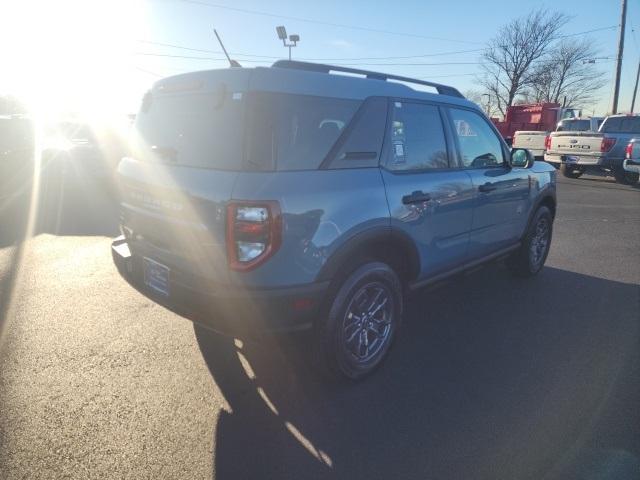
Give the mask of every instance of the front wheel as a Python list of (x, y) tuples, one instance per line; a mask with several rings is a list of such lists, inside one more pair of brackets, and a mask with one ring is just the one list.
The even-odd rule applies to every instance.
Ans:
[(524, 238), (521, 246), (509, 259), (508, 264), (513, 274), (522, 277), (528, 277), (537, 274), (543, 267), (547, 257), (551, 243), (552, 235), (553, 218), (549, 209), (542, 205), (535, 213)]
[(622, 166), (613, 169), (614, 177), (617, 183), (628, 185), (632, 185), (638, 182), (640, 177), (639, 173), (626, 171)]
[(572, 166), (566, 164), (562, 164), (560, 168), (561, 171), (565, 177), (574, 179), (578, 178), (583, 175), (584, 171), (584, 170), (578, 167)]
[(401, 320), (402, 310), (402, 300), (401, 283), (394, 271), (386, 264), (379, 262), (371, 262), (363, 265), (352, 273), (343, 281), (334, 297), (330, 300), (327, 317), (318, 326), (317, 331), (320, 349), (320, 358), (321, 366), (335, 376), (358, 380), (373, 372), (382, 362), (390, 347)]

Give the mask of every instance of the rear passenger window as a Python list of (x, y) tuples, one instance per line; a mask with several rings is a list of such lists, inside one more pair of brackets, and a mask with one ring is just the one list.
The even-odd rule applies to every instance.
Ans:
[(386, 166), (389, 170), (399, 171), (416, 170), (445, 169), (449, 167), (445, 136), (441, 117), (437, 106), (395, 101), (392, 105), (392, 113), (389, 152), (387, 159)]
[(253, 94), (248, 109), (249, 127), (246, 157), (248, 170), (302, 170), (317, 169), (350, 121), (361, 103), (361, 101), (322, 97), (259, 92)]
[(450, 110), (452, 119), (454, 124), (454, 133), (457, 138), (463, 167), (468, 168), (484, 168), (489, 167), (502, 166), (504, 161), (502, 145), (497, 135), (480, 115), (470, 111), (451, 108)]
[(603, 133), (640, 133), (640, 117), (634, 116), (630, 116), (626, 117), (610, 117), (605, 120), (600, 131)]
[(387, 114), (387, 98), (374, 97), (366, 100), (354, 118), (352, 127), (348, 130), (346, 140), (337, 144), (335, 156), (332, 151), (329, 168), (352, 168), (377, 167), (383, 140)]

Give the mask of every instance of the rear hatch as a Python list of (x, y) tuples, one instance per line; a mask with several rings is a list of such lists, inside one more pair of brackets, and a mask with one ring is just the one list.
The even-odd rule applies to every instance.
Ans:
[(550, 147), (548, 153), (560, 155), (564, 155), (585, 157), (602, 157), (601, 146), (604, 135), (602, 134), (590, 132), (553, 132), (551, 135)]
[(180, 272), (189, 272), (216, 281), (224, 282), (228, 278), (225, 245), (225, 204), (231, 197), (234, 184), (243, 161), (243, 146), (246, 87), (249, 73), (238, 70), (223, 70), (218, 72), (197, 73), (174, 77), (159, 82), (145, 96), (133, 130), (128, 157), (122, 160), (118, 168), (118, 177), (121, 190), (123, 230), (129, 239), (132, 251), (169, 267), (174, 276)]

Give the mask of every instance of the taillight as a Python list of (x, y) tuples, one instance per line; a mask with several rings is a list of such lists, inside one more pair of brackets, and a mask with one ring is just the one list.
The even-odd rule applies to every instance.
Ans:
[(627, 159), (630, 159), (632, 157), (633, 153), (633, 149), (634, 143), (629, 143), (626, 147), (625, 151), (625, 155)]
[(551, 136), (549, 135), (548, 134), (545, 138), (544, 147), (545, 145), (545, 150), (549, 150), (551, 146)]
[(260, 265), (276, 252), (280, 246), (282, 234), (282, 225), (281, 214), (278, 202), (272, 201), (247, 202), (243, 201), (232, 201), (227, 206), (227, 219), (226, 242), (228, 262), (231, 269), (238, 271), (248, 271)]
[(608, 152), (614, 145), (616, 141), (615, 138), (604, 137), (601, 142), (600, 151), (603, 152)]

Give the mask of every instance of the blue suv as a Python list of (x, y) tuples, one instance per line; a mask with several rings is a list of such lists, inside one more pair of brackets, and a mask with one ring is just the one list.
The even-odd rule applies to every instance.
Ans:
[(120, 271), (135, 285), (161, 303), (207, 312), (200, 320), (212, 328), (237, 334), (312, 329), (319, 362), (334, 374), (359, 379), (377, 367), (388, 352), (401, 321), (406, 293), (491, 260), (505, 259), (515, 275), (530, 276), (540, 272), (549, 250), (556, 207), (556, 169), (543, 162), (535, 162), (528, 150), (510, 149), (481, 110), (452, 87), (408, 78), (340, 67), (280, 60), (270, 68), (237, 68), (189, 73), (159, 80), (145, 96), (136, 121), (129, 154), (117, 167), (121, 198), (121, 236), (112, 243), (112, 255)]

